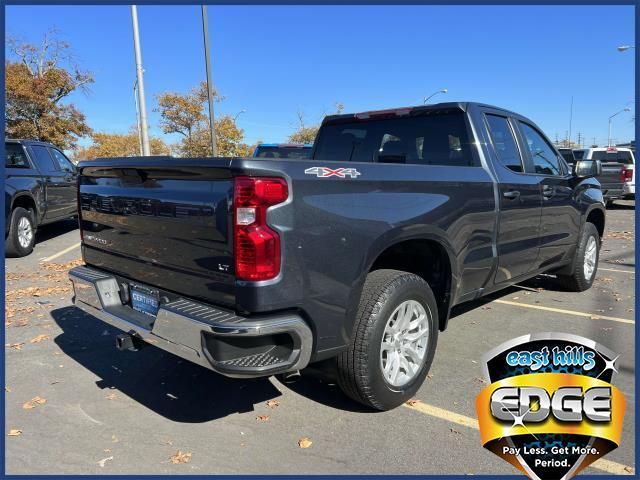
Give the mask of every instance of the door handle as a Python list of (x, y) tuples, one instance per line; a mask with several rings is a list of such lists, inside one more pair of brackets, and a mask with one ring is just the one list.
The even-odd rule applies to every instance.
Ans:
[(520, 192), (516, 190), (511, 190), (503, 193), (503, 195), (505, 198), (512, 199), (516, 199), (520, 197)]
[(544, 185), (542, 190), (542, 194), (545, 199), (548, 199), (552, 197), (554, 193), (554, 191), (553, 187), (546, 185)]

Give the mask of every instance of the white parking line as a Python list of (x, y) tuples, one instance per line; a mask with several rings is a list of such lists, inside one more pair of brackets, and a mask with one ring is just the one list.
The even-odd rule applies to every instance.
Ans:
[[(416, 400), (413, 400), (408, 403), (402, 404), (406, 407), (418, 412), (469, 428), (479, 431), (479, 425), (476, 419), (453, 412)], [(632, 467), (601, 458), (588, 466), (607, 472), (611, 474), (624, 475), (634, 475), (634, 469)]]
[(540, 310), (546, 311), (590, 318), (592, 320), (606, 320), (629, 324), (636, 324), (633, 320), (616, 317), (588, 313), (570, 310), (547, 307), (539, 305), (533, 305), (503, 300), (495, 300), (491, 303), (497, 303), (507, 305)]
[(635, 274), (635, 270), (630, 270), (614, 269), (598, 267), (598, 271), (605, 271), (618, 272), (622, 273)]
[(81, 243), (79, 242), (55, 254), (48, 257), (42, 259), (42, 261), (47, 262), (49, 262), (73, 250), (79, 247), (80, 247)]

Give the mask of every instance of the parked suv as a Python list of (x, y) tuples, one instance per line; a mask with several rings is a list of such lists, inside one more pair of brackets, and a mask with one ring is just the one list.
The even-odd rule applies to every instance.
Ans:
[(38, 226), (70, 218), (77, 214), (77, 173), (76, 168), (59, 148), (49, 143), (31, 140), (6, 140), (5, 145), (5, 250), (7, 255), (20, 257), (30, 254), (34, 247), (36, 230)]
[(76, 306), (123, 331), (116, 342), (119, 349), (137, 348), (147, 342), (219, 373), (233, 377), (256, 377), (300, 370), (317, 361), (331, 365), (345, 394), (377, 410), (391, 409), (412, 397), (423, 382), (434, 357), (439, 332), (446, 329), (452, 306), (478, 298), (543, 273), (552, 271), (570, 291), (590, 289), (596, 275), (600, 245), (605, 225), (605, 209), (600, 185), (593, 177), (599, 173), (599, 161), (576, 161), (572, 170), (542, 132), (530, 119), (497, 107), (467, 102), (439, 104), (325, 117), (309, 159), (132, 158), (100, 159), (80, 164), (80, 220), (84, 265), (70, 270)]

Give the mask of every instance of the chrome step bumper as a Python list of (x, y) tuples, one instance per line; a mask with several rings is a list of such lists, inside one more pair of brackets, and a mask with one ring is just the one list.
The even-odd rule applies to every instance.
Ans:
[(313, 339), (311, 330), (301, 317), (295, 314), (283, 314), (253, 318), (241, 317), (232, 312), (184, 298), (179, 298), (160, 305), (156, 318), (137, 312), (121, 301), (119, 279), (110, 274), (91, 267), (79, 266), (70, 270), (69, 277), (73, 284), (75, 294), (73, 299), (74, 305), (95, 317), (146, 342), (185, 359), (230, 377), (258, 377), (298, 370), (307, 366), (311, 355)]

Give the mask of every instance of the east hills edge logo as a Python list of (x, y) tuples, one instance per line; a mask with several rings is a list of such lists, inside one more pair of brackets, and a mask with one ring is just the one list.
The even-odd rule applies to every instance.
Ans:
[(476, 405), (483, 446), (512, 464), (530, 477), (536, 479), (569, 479), (593, 462), (619, 445), (626, 403), (622, 393), (611, 383), (617, 371), (615, 365), (618, 355), (594, 341), (574, 335), (558, 333), (540, 333), (516, 338), (503, 344), (489, 352), (484, 358), (485, 374), (490, 384), (477, 396)]

